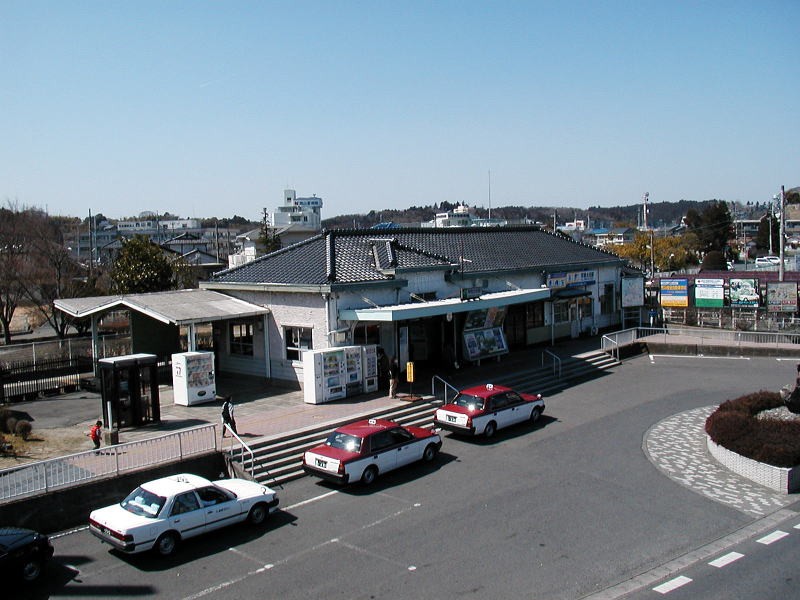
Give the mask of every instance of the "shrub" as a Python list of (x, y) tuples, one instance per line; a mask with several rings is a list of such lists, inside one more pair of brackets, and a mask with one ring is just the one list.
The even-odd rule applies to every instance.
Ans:
[(0, 408), (0, 432), (9, 433), (13, 432), (7, 429), (7, 420), (14, 414), (9, 409), (5, 408)]
[(16, 435), (20, 436), (23, 440), (27, 440), (30, 435), (32, 431), (32, 426), (30, 422), (26, 420), (22, 419), (17, 422), (14, 430)]
[(17, 421), (16, 417), (10, 416), (4, 421), (5, 425), (5, 430), (7, 433), (14, 434), (16, 430)]
[(790, 468), (800, 464), (800, 422), (764, 419), (755, 418), (758, 413), (783, 406), (783, 402), (779, 393), (762, 390), (721, 404), (715, 412), (710, 415), (705, 424), (705, 429), (709, 436), (715, 443), (741, 455), (773, 466)]

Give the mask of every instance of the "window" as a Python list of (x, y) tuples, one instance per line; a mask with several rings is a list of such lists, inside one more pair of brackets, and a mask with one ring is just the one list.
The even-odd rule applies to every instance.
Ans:
[(544, 315), (544, 302), (538, 302), (536, 303), (530, 303), (525, 306), (526, 314), (526, 328), (536, 328), (545, 326)]
[(235, 322), (230, 324), (230, 354), (249, 356), (253, 356), (253, 333), (254, 327), (252, 322)]
[(601, 314), (604, 315), (612, 314), (614, 311), (614, 283), (607, 283), (603, 285), (603, 292), (600, 298), (600, 306)]
[(197, 490), (197, 493), (203, 506), (206, 507), (227, 502), (231, 499), (226, 493), (219, 489), (211, 487), (205, 487)]
[(371, 452), (376, 452), (391, 447), (396, 443), (391, 431), (381, 431), (372, 435), (370, 439), (370, 444)]
[(554, 302), (553, 307), (554, 315), (553, 313), (554, 323), (563, 323), (569, 321), (569, 302)]
[(188, 492), (176, 496), (170, 515), (173, 516), (193, 511), (199, 509), (199, 504), (196, 496), (194, 492)]
[(301, 327), (284, 327), (284, 336), (286, 347), (286, 359), (298, 361), (302, 359), (302, 350), (311, 350), (313, 346), (312, 339), (312, 329)]
[(406, 430), (399, 427), (391, 430), (391, 435), (393, 439), (394, 443), (398, 444), (407, 443), (413, 441), (414, 437), (411, 433)]

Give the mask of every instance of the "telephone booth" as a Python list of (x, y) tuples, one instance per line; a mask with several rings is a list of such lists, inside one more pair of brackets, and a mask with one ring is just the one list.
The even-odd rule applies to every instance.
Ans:
[(160, 410), (157, 365), (157, 356), (152, 354), (134, 354), (98, 360), (101, 374), (102, 407), (105, 427), (115, 432), (124, 427), (133, 427), (160, 422)]

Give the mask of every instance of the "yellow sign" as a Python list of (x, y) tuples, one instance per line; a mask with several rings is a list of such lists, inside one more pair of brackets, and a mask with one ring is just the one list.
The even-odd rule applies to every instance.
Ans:
[(414, 382), (414, 363), (412, 362), (407, 362), (406, 367), (406, 374), (407, 382)]

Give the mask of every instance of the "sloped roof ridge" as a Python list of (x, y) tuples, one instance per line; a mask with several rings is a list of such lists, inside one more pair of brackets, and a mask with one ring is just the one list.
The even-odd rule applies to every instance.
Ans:
[(444, 261), (450, 264), (453, 262), (451, 258), (447, 256), (440, 255), (436, 253), (432, 252), (413, 246), (397, 241), (395, 244), (398, 249), (401, 249), (412, 252), (431, 258), (438, 260)]
[(325, 231), (323, 230), (322, 232), (312, 237), (300, 241), (265, 255), (258, 257), (252, 261), (213, 273), (215, 277), (232, 273), (242, 269), (264, 261), (272, 257), (278, 256), (298, 247), (309, 244), (320, 239), (324, 239)]
[(611, 252), (599, 247), (576, 240), (570, 236), (560, 233), (556, 233), (544, 230), (541, 231), (544, 233), (572, 243), (575, 245), (591, 249), (600, 253), (608, 255), (618, 260), (623, 260), (621, 257)]

